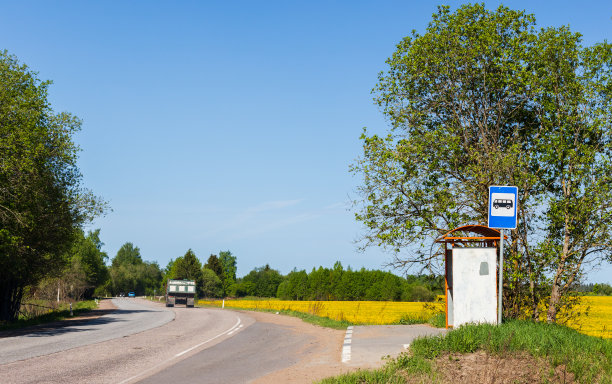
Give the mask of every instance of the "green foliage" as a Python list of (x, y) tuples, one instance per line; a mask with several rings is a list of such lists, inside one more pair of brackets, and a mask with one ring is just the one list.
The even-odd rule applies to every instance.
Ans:
[(605, 296), (612, 296), (612, 286), (608, 284), (604, 283), (597, 283), (595, 284), (591, 283), (591, 284), (580, 285), (576, 288), (576, 292), (580, 294), (592, 295)]
[(202, 296), (203, 277), (202, 266), (199, 260), (191, 249), (189, 249), (184, 256), (180, 257), (173, 261), (172, 266), (167, 276), (167, 279), (191, 280), (195, 281), (197, 290), (197, 296)]
[(190, 248), (183, 257), (180, 257), (175, 260), (174, 261), (170, 274), (172, 279), (180, 279), (195, 280), (197, 285), (201, 285), (202, 273), (202, 266), (200, 262), (193, 251)]
[(205, 267), (202, 270), (202, 284), (201, 289), (202, 297), (211, 298), (217, 298), (222, 297), (223, 294), (222, 281), (214, 271)]
[(112, 266), (115, 267), (121, 265), (137, 265), (143, 262), (142, 258), (140, 254), (140, 248), (136, 247), (130, 242), (125, 242), (127, 243), (123, 244), (112, 261)]
[(239, 296), (273, 297), (276, 297), (279, 286), (283, 280), (282, 276), (278, 271), (271, 269), (267, 263), (264, 267), (256, 268), (241, 279), (238, 297)]
[(443, 294), (443, 277), (423, 276), (408, 276), (406, 280), (389, 272), (377, 270), (368, 270), (364, 268), (357, 271), (349, 269), (345, 271), (340, 263), (336, 262), (332, 269), (320, 267), (314, 269), (308, 274), (304, 270), (300, 271), (295, 270), (289, 273), (278, 286), (277, 297), (288, 300), (355, 300), (378, 301), (433, 301), (437, 294)]
[(353, 172), (363, 176), (356, 218), (367, 227), (363, 246), (382, 246), (396, 252), (392, 265), (401, 268), (417, 265), (434, 271), (443, 263), (443, 247), (430, 247), (436, 238), (449, 230), (465, 224), (487, 224), (488, 187), (492, 185), (516, 185), (519, 189), (518, 214), (519, 222), (506, 251), (504, 304), (505, 316), (538, 318), (542, 302), (547, 299), (548, 321), (556, 321), (559, 307), (575, 302), (564, 298), (581, 277), (582, 265), (589, 261), (612, 261), (612, 244), (608, 240), (612, 225), (612, 133), (609, 127), (612, 107), (612, 45), (604, 43), (582, 48), (580, 35), (564, 27), (535, 30), (535, 16), (501, 6), (495, 11), (486, 10), (483, 4), (465, 4), (452, 13), (449, 7), (440, 7), (423, 35), (416, 32), (401, 41), (387, 62), (388, 70), (382, 73), (374, 90), (375, 100), (391, 124), (391, 132), (385, 137), (362, 135), (364, 154), (352, 167)]
[(159, 266), (156, 262), (143, 261), (138, 247), (134, 247), (133, 244), (128, 242), (123, 245), (112, 260), (112, 264), (110, 271), (113, 295), (134, 291), (138, 295), (152, 295), (158, 288), (162, 279), (162, 275)]
[(59, 275), (68, 262), (65, 256), (74, 239), (75, 229), (105, 209), (104, 203), (81, 187), (82, 178), (77, 165), (77, 148), (71, 137), (80, 129), (81, 121), (68, 113), (55, 113), (47, 99), (47, 93), (50, 82), (39, 80), (34, 72), (3, 50), (0, 55), (0, 321), (10, 321), (15, 320), (25, 286), (38, 284), (42, 279)]
[(219, 259), (216, 255), (211, 254), (208, 259), (204, 267), (211, 270), (221, 279), (223, 275), (223, 267)]
[(73, 300), (90, 299), (96, 295), (96, 288), (99, 296), (104, 296), (110, 292), (110, 277), (109, 270), (106, 264), (108, 257), (106, 253), (102, 251), (103, 244), (100, 239), (100, 229), (88, 232), (87, 236), (80, 230), (76, 231), (75, 238), (71, 248), (66, 254), (67, 265), (58, 277), (45, 279), (39, 283), (34, 291), (36, 297), (50, 300), (56, 298), (63, 300), (69, 298)]
[(229, 292), (235, 292), (237, 287), (232, 287), (236, 282), (237, 260), (236, 256), (233, 256), (229, 250), (227, 251), (221, 251), (219, 254), (219, 260), (221, 264), (222, 268), (222, 276), (221, 276), (223, 287), (224, 294), (227, 296)]

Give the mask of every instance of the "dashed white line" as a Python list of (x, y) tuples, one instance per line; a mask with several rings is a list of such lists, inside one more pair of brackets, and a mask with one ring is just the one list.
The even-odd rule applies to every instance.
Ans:
[(342, 363), (346, 363), (351, 360), (351, 346), (352, 342), (353, 326), (349, 326), (347, 329), (344, 340), (342, 351)]

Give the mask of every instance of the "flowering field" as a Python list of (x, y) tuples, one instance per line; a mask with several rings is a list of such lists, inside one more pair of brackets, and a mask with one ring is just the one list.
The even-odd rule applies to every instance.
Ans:
[(569, 324), (568, 326), (588, 335), (612, 339), (612, 296), (585, 296), (581, 305), (585, 307), (589, 305), (590, 309), (587, 316), (582, 316)]
[[(294, 301), (272, 300), (225, 300), (225, 306), (233, 308), (273, 310), (290, 310), (307, 313), (336, 320), (345, 320), (357, 324), (391, 324), (396, 323), (403, 317), (418, 318), (427, 321), (437, 310), (426, 307), (434, 307), (439, 311), (443, 310), (443, 304), (439, 303), (405, 302), (363, 301)], [(221, 307), (223, 301), (218, 300), (214, 301), (199, 301), (199, 305), (210, 305)]]
[[(287, 301), (270, 299), (256, 300), (225, 300), (225, 306), (232, 308), (272, 310), (292, 310), (338, 320), (344, 320), (357, 324), (390, 324), (397, 323), (403, 317), (427, 320), (437, 311), (443, 311), (443, 303), (399, 302), (369, 301)], [(612, 339), (612, 296), (586, 296), (582, 305), (590, 307), (588, 315), (582, 316), (568, 325), (575, 329), (585, 334)], [(201, 300), (198, 304), (222, 307), (222, 300), (210, 301)]]

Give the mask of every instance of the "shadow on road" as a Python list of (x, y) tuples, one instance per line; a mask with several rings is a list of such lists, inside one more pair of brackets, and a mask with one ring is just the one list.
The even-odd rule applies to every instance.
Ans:
[(96, 309), (80, 315), (76, 317), (50, 323), (36, 325), (12, 330), (0, 331), (0, 339), (5, 338), (18, 336), (39, 337), (44, 337), (73, 332), (81, 332), (90, 330), (91, 328), (81, 327), (84, 325), (98, 325), (124, 321), (118, 316), (106, 316), (111, 314), (120, 315), (147, 312), (159, 312), (156, 310), (140, 309), (136, 310), (130, 309), (120, 309), (115, 308), (111, 309)]

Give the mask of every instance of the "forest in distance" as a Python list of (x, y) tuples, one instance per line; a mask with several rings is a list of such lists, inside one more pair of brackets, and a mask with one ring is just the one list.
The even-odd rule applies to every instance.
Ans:
[[(388, 271), (346, 268), (338, 261), (331, 267), (313, 267), (310, 272), (295, 269), (284, 275), (268, 264), (255, 268), (242, 277), (236, 277), (237, 257), (228, 250), (210, 255), (204, 264), (190, 248), (184, 255), (172, 260), (162, 269), (157, 262), (144, 260), (138, 247), (127, 241), (111, 260), (103, 250), (99, 229), (86, 233), (80, 232), (70, 251), (65, 255), (67, 266), (60, 275), (45, 279), (36, 286), (30, 287), (28, 294), (30, 298), (50, 300), (60, 296), (63, 300), (79, 300), (97, 297), (114, 296), (134, 292), (138, 295), (163, 295), (167, 279), (188, 279), (197, 281), (197, 298), (250, 297), (278, 298), (283, 300), (394, 301), (423, 302), (434, 301), (438, 295), (444, 295), (444, 277), (433, 275), (408, 275), (401, 277)], [(575, 292), (584, 295), (612, 295), (612, 287), (607, 284), (590, 284), (575, 286)]]

